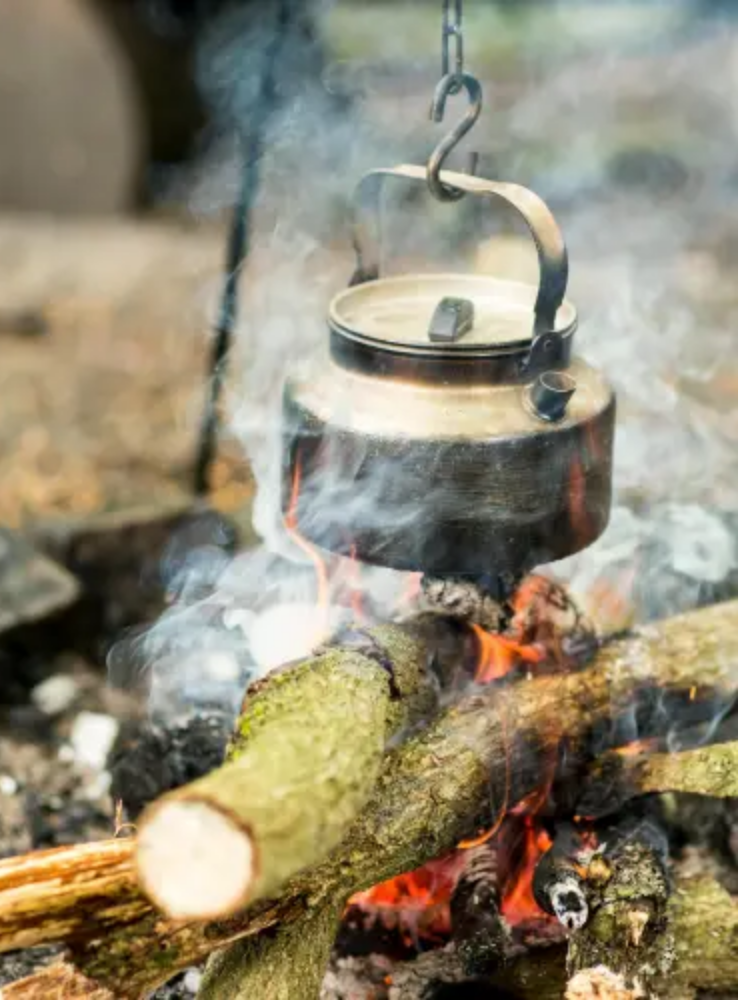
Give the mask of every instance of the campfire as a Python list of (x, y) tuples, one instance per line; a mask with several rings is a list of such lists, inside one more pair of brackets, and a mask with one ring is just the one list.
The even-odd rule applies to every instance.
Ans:
[[(599, 637), (561, 584), (541, 574), (529, 575), (502, 606), (467, 582), (402, 578), (395, 624), (376, 624), (361, 588), (362, 566), (320, 555), (312, 549), (317, 593), (344, 609), (344, 624), (309, 657), (271, 672), (248, 688), (224, 765), (141, 809), (124, 778), (117, 784), (134, 816), (113, 840), (43, 852), (0, 862), (0, 946), (6, 950), (64, 941), (67, 957), (3, 990), (4, 997), (139, 996), (215, 952), (200, 990), (202, 996), (318, 997), (353, 997), (426, 997), (473, 985), (491, 995), (589, 997), (680, 996), (708, 981), (731, 988), (738, 980), (732, 942), (736, 918), (731, 898), (710, 877), (675, 873), (670, 858), (675, 822), (665, 809), (665, 794), (735, 795), (733, 767), (738, 754), (729, 719), (715, 727), (715, 705), (730, 696), (736, 608), (728, 602), (615, 638)], [(669, 751), (676, 719), (689, 749)], [(708, 930), (710, 960), (697, 944)]]

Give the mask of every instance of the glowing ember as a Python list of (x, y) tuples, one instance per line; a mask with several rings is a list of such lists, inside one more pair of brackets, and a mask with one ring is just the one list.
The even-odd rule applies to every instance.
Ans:
[(378, 917), (388, 927), (398, 926), (410, 939), (425, 938), (443, 938), (450, 933), (450, 900), (455, 885), (463, 866), (463, 856), (457, 852), (444, 858), (431, 862), (412, 872), (401, 875), (352, 896), (348, 905), (359, 905), (365, 911)]

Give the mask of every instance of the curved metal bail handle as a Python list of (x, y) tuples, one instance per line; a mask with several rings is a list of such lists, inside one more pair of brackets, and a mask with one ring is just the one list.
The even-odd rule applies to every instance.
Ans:
[[(562, 234), (551, 211), (540, 197), (522, 186), (510, 183), (497, 182), (444, 170), (438, 177), (444, 185), (465, 193), (501, 199), (516, 209), (527, 225), (537, 247), (540, 275), (538, 292), (534, 308), (533, 344), (545, 334), (544, 346), (555, 331), (557, 313), (565, 295), (568, 279), (568, 256)], [(355, 212), (353, 242), (357, 257), (357, 266), (350, 283), (354, 285), (380, 277), (381, 229), (381, 197), (384, 181), (390, 177), (422, 182), (426, 180), (426, 169), (421, 166), (404, 164), (393, 168), (381, 168), (366, 174), (357, 187), (354, 200)]]
[[(448, 97), (458, 93), (465, 88), (469, 98), (470, 106), (465, 116), (440, 142), (433, 151), (429, 159), (427, 169), (427, 183), (432, 194), (440, 201), (457, 201), (464, 197), (465, 192), (457, 188), (451, 188), (441, 182), (440, 173), (447, 158), (477, 121), (482, 111), (483, 103), (481, 86), (474, 76), (462, 73), (454, 73), (444, 76), (436, 87), (430, 111), (430, 118), (437, 123), (443, 122)], [(476, 173), (478, 154), (473, 152), (469, 154), (467, 173), (472, 176)]]

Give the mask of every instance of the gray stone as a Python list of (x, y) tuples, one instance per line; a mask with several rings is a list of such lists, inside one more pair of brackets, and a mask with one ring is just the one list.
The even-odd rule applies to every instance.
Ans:
[(79, 584), (67, 570), (36, 550), (30, 543), (9, 529), (0, 528), (0, 633), (50, 617), (68, 608), (78, 599), (80, 592)]

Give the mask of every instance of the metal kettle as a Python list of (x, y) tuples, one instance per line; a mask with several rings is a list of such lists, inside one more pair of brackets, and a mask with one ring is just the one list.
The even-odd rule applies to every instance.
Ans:
[(571, 354), (577, 320), (575, 308), (564, 298), (568, 275), (566, 247), (552, 213), (538, 196), (519, 186), (442, 170), (440, 178), (447, 189), (507, 202), (523, 217), (536, 244), (540, 270), (539, 288), (476, 274), (427, 274), (379, 277), (379, 209), (383, 183), (388, 177), (425, 183), (426, 167), (404, 165), (368, 173), (357, 189), (357, 222), (353, 232), (358, 264), (350, 287), (334, 297), (329, 310), (330, 357), (286, 381), (283, 399), (283, 508), (301, 534), (319, 547), (374, 564), (438, 576), (461, 576), (490, 581), (514, 581), (535, 565), (561, 559), (591, 544), (605, 529), (610, 511), (615, 405), (614, 393), (602, 373)]

